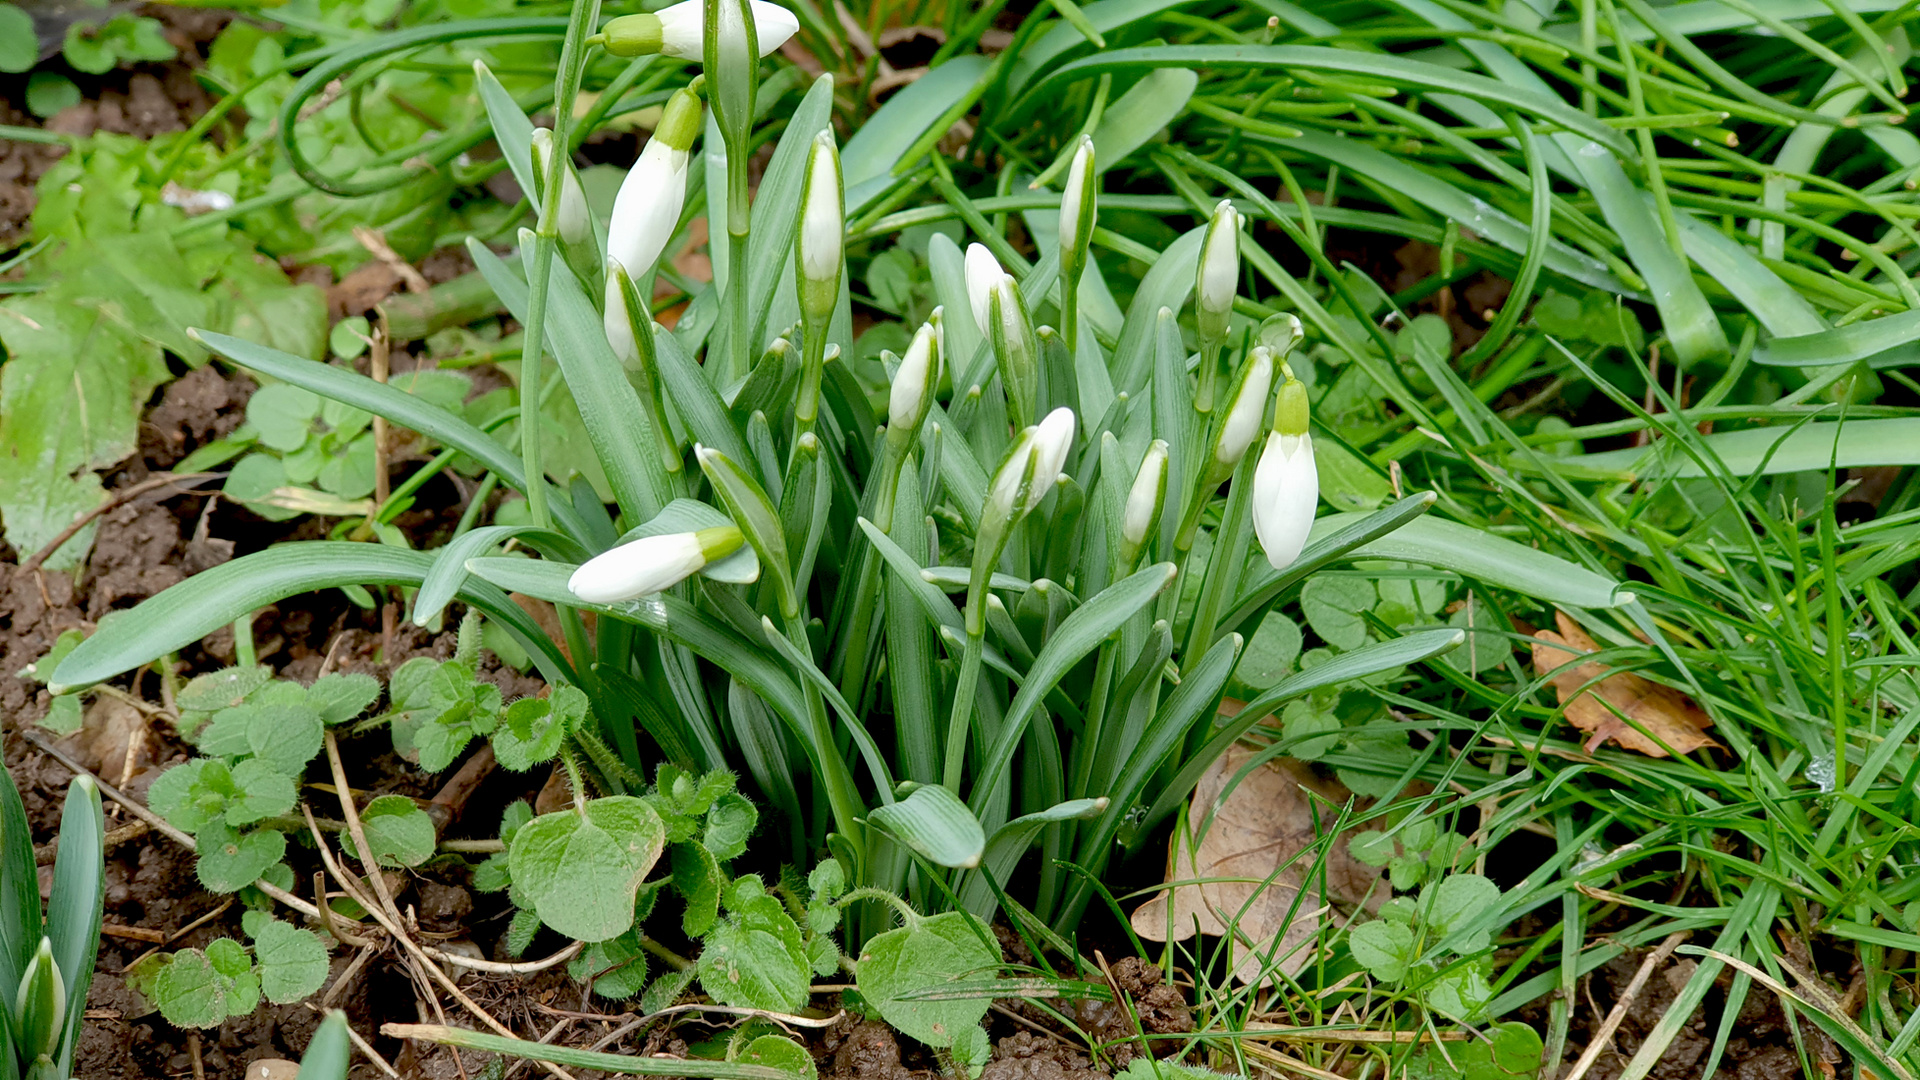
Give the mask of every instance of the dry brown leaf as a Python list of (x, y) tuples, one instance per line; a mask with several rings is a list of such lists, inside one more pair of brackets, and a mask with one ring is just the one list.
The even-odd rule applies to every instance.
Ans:
[[(1196, 931), (1223, 937), (1234, 924), (1235, 975), (1245, 983), (1258, 977), (1269, 953), (1278, 959), (1278, 969), (1292, 976), (1314, 958), (1306, 947), (1328, 914), (1311, 852), (1275, 874), (1275, 870), (1318, 841), (1314, 795), (1321, 797), (1318, 820), (1328, 819), (1328, 804), (1339, 807), (1351, 794), (1339, 783), (1319, 777), (1308, 764), (1284, 757), (1254, 771), (1222, 803), (1196, 849), (1189, 829), (1197, 831), (1227, 785), (1255, 753), (1236, 744), (1212, 764), (1196, 785), (1186, 822), (1174, 828), (1166, 880), (1236, 879), (1178, 886), (1138, 907), (1130, 918), (1135, 931), (1148, 940), (1167, 941), (1170, 915), (1173, 940), (1185, 940)], [(1380, 870), (1357, 862), (1347, 851), (1351, 831), (1333, 844), (1326, 860), (1326, 887), (1331, 899), (1347, 905), (1378, 905), (1384, 898)], [(1289, 919), (1303, 883), (1310, 879), (1314, 885)]]
[[(1533, 662), (1537, 674), (1550, 677), (1568, 721), (1590, 734), (1584, 748), (1590, 753), (1610, 739), (1627, 749), (1658, 758), (1669, 756), (1666, 747), (1683, 754), (1703, 747), (1720, 745), (1704, 733), (1714, 722), (1688, 695), (1630, 672), (1612, 673), (1602, 664), (1589, 661), (1575, 664), (1579, 654), (1599, 651), (1597, 643), (1564, 612), (1555, 611), (1559, 633), (1543, 630), (1534, 633)], [(1646, 730), (1644, 734), (1621, 718), (1622, 713)], [(1580, 688), (1596, 679), (1601, 680), (1583, 692)]]

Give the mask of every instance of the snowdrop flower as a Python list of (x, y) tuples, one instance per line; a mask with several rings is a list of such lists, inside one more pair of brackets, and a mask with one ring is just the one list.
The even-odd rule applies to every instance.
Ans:
[(1197, 329), (1203, 342), (1218, 342), (1225, 337), (1239, 275), (1238, 236), (1240, 216), (1229, 200), (1222, 200), (1216, 207), (1205, 234), (1197, 273), (1196, 294)]
[[(559, 238), (569, 246), (583, 244), (588, 239), (591, 221), (585, 193), (577, 174), (568, 163), (562, 163), (562, 183), (556, 225)], [(550, 175), (554, 148), (552, 131), (545, 128), (536, 128), (531, 135), (531, 157), (537, 186), (543, 186)]]
[(1271, 565), (1279, 571), (1296, 561), (1311, 530), (1318, 501), (1318, 482), (1311, 437), (1308, 430), (1309, 410), (1305, 386), (1289, 374), (1279, 393), (1273, 431), (1269, 436), (1255, 471), (1252, 514), (1256, 535)]
[(738, 528), (728, 525), (687, 532), (649, 536), (615, 547), (580, 566), (569, 579), (568, 589), (586, 603), (617, 603), (666, 590), (740, 548), (745, 538)]
[(1058, 225), (1058, 240), (1064, 269), (1080, 266), (1095, 223), (1097, 186), (1094, 174), (1094, 147), (1090, 136), (1082, 135), (1067, 171), (1067, 177), (1063, 187)]
[[(625, 57), (659, 53), (679, 59), (700, 61), (704, 55), (704, 0), (683, 0), (658, 12), (629, 15), (611, 20), (602, 31), (603, 42), (609, 53)], [(760, 56), (764, 57), (776, 50), (798, 31), (798, 19), (786, 8), (759, 0), (750, 0)]]
[(909, 439), (916, 432), (930, 409), (939, 377), (939, 358), (936, 339), (937, 331), (932, 323), (926, 323), (918, 329), (894, 375), (889, 394), (888, 430), (890, 438)]
[(817, 135), (810, 149), (797, 241), (798, 292), (808, 319), (822, 323), (831, 316), (839, 287), (845, 230), (841, 169), (832, 131), (824, 130)]
[(1131, 564), (1162, 514), (1166, 492), (1168, 468), (1168, 445), (1166, 441), (1156, 439), (1149, 446), (1130, 489), (1122, 515), (1123, 562)]
[(995, 475), (986, 500), (986, 511), (1001, 521), (1009, 524), (1031, 512), (1043, 499), (1057, 480), (1072, 443), (1076, 421), (1071, 409), (1063, 407), (1054, 410), (1037, 425), (1025, 428)]
[[(611, 257), (607, 260), (603, 316), (604, 331), (612, 350), (623, 366), (633, 368), (640, 359), (636, 339), (636, 326), (644, 326), (628, 304), (625, 284), (622, 279), (631, 280), (620, 260)], [(650, 324), (650, 313), (644, 316)]]
[(684, 205), (689, 151), (702, 122), (699, 98), (686, 88), (674, 93), (654, 134), (627, 175), (617, 195), (609, 227), (608, 254), (638, 279), (655, 264), (673, 233)]
[(1241, 374), (1240, 382), (1213, 448), (1214, 468), (1229, 474), (1244, 456), (1257, 436), (1263, 421), (1274, 368), (1272, 351), (1263, 346), (1256, 346), (1250, 352)]
[(995, 287), (1004, 279), (1011, 279), (984, 244), (974, 243), (969, 245), (964, 258), (965, 279), (973, 315), (982, 337), (992, 339), (991, 297)]

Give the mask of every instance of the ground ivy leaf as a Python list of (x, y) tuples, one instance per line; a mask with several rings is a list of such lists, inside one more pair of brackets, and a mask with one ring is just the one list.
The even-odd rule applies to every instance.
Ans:
[(1490, 1026), (1484, 1033), (1485, 1038), (1447, 1045), (1444, 1053), (1432, 1046), (1421, 1047), (1407, 1061), (1405, 1076), (1409, 1080), (1533, 1080), (1540, 1071), (1544, 1049), (1540, 1034), (1526, 1023), (1507, 1022)]
[(1404, 979), (1411, 958), (1414, 936), (1411, 928), (1398, 922), (1377, 920), (1355, 926), (1350, 933), (1350, 947), (1355, 959), (1369, 970), (1375, 978), (1383, 982), (1396, 983)]
[(230, 667), (196, 677), (188, 682), (176, 697), (177, 707), (183, 711), (213, 712), (241, 704), (249, 695), (267, 682), (271, 673), (264, 665)]
[(717, 799), (707, 813), (706, 828), (701, 844), (719, 860), (726, 861), (735, 858), (744, 852), (747, 841), (757, 823), (758, 811), (746, 798), (729, 792)]
[(990, 948), (963, 913), (951, 912), (920, 920), (917, 924), (889, 931), (869, 940), (855, 968), (860, 991), (890, 1025), (935, 1048), (949, 1047), (962, 1029), (978, 1025), (990, 1006), (989, 996), (958, 1000), (907, 1000), (906, 995), (960, 980), (988, 979), (1002, 959), (996, 947)]
[(196, 875), (209, 890), (219, 893), (234, 892), (258, 879), (272, 865), (283, 857), (286, 843), (284, 834), (273, 830), (257, 830), (241, 836), (223, 822), (215, 820), (205, 825), (196, 836), (199, 855)]
[(261, 759), (250, 759), (237, 764), (231, 772), (232, 783), (241, 791), (238, 797), (228, 799), (225, 815), (225, 823), (236, 828), (268, 817), (289, 813), (298, 797), (293, 779)]
[[(491, 738), (495, 754), (502, 765), (513, 771), (522, 772), (551, 759), (558, 753), (567, 731), (565, 720), (547, 699), (523, 698), (508, 706)], [(570, 686), (555, 691), (556, 695), (565, 691), (579, 692)]]
[(154, 780), (148, 791), (148, 807), (163, 817), (171, 824), (185, 832), (197, 832), (214, 817), (193, 797), (201, 773), (208, 763), (203, 759), (195, 759), (168, 769)]
[(186, 949), (174, 954), (152, 979), (151, 992), (153, 1003), (168, 1021), (178, 1027), (203, 1028), (216, 1026), (227, 1018), (224, 980), (218, 977), (207, 957), (197, 949)]
[(371, 801), (360, 815), (367, 843), (375, 860), (386, 866), (417, 866), (432, 856), (436, 845), (436, 830), (431, 818), (411, 799), (401, 795), (382, 795)]
[(366, 711), (379, 696), (380, 686), (377, 680), (366, 674), (331, 674), (318, 679), (307, 691), (307, 702), (318, 714), (323, 723), (330, 726), (350, 721)]
[(1377, 599), (1372, 584), (1365, 579), (1317, 575), (1310, 578), (1302, 587), (1301, 608), (1310, 626), (1328, 644), (1347, 651), (1357, 648), (1367, 640), (1367, 627), (1361, 613), (1373, 607)]
[(252, 749), (249, 740), (249, 730), (254, 718), (266, 711), (258, 706), (243, 704), (215, 711), (211, 722), (199, 733), (197, 745), (201, 753), (210, 756), (236, 756), (251, 753)]
[(813, 1080), (817, 1075), (817, 1067), (810, 1054), (804, 1047), (790, 1039), (776, 1035), (762, 1035), (748, 1043), (738, 1060), (743, 1063), (759, 1065), (779, 1069), (800, 1080)]
[(293, 706), (258, 709), (249, 722), (247, 732), (248, 747), (255, 756), (290, 776), (298, 776), (319, 751), (323, 740), (323, 727), (319, 711), (303, 703)]
[(569, 975), (583, 983), (591, 979), (593, 994), (612, 1000), (624, 1000), (639, 992), (646, 985), (647, 969), (646, 957), (632, 930), (614, 938), (588, 946), (568, 967)]
[[(1440, 935), (1448, 934), (1498, 903), (1500, 888), (1486, 877), (1476, 874), (1451, 874), (1437, 883), (1428, 919)], [(1471, 935), (1456, 944), (1456, 951), (1466, 955), (1486, 949), (1490, 942), (1490, 932), (1483, 931)]]
[(327, 951), (321, 940), (311, 932), (277, 919), (265, 924), (255, 936), (255, 950), (259, 960), (259, 979), (261, 990), (270, 1001), (281, 1004), (297, 1001), (315, 993), (325, 981), (329, 970)]
[(682, 842), (672, 847), (671, 866), (674, 884), (685, 899), (683, 930), (689, 938), (700, 938), (711, 929), (718, 917), (720, 890), (724, 881), (712, 853), (700, 845)]
[(656, 813), (637, 797), (613, 796), (589, 801), (583, 809), (561, 811), (536, 818), (515, 832), (508, 859), (515, 886), (530, 900), (541, 921), (558, 932), (589, 943), (614, 937), (632, 927), (637, 887), (661, 855), (665, 831)]
[(800, 929), (777, 898), (755, 888), (740, 888), (746, 882), (759, 883), (750, 877), (738, 880), (729, 892), (729, 913), (707, 935), (698, 964), (701, 984), (708, 994), (721, 1004), (789, 1013), (804, 1007), (810, 988), (810, 963)]

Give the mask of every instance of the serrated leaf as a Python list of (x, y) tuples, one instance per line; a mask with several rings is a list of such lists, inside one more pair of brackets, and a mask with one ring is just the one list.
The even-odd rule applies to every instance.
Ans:
[(691, 985), (698, 972), (693, 966), (681, 970), (664, 972), (650, 984), (641, 996), (640, 1007), (642, 1013), (658, 1013), (673, 1005)]
[(590, 945), (568, 965), (569, 974), (576, 980), (584, 983), (591, 979), (593, 994), (612, 1000), (624, 1000), (638, 993), (646, 983), (647, 971), (646, 956), (633, 932), (629, 931), (609, 940)]
[(262, 992), (272, 1002), (284, 1004), (300, 1000), (316, 992), (325, 981), (329, 970), (327, 951), (319, 937), (309, 931), (275, 919), (264, 925), (255, 937), (255, 949), (259, 962), (259, 980)]
[(360, 814), (367, 843), (375, 860), (385, 866), (417, 866), (432, 856), (436, 843), (436, 830), (431, 818), (409, 797), (389, 794), (374, 798)]
[(154, 1005), (168, 1021), (178, 1027), (205, 1028), (216, 1026), (227, 1018), (225, 981), (217, 975), (205, 954), (196, 949), (186, 949), (174, 954), (152, 978), (150, 995)]
[(241, 794), (228, 800), (224, 817), (226, 824), (235, 828), (291, 811), (298, 797), (294, 780), (267, 762), (257, 759), (251, 759), (240, 763), (232, 769), (231, 780)]
[(515, 886), (529, 898), (543, 923), (561, 933), (586, 942), (604, 941), (626, 931), (632, 925), (636, 892), (642, 879), (658, 860), (664, 841), (664, 829), (656, 813), (638, 797), (613, 796), (589, 801), (583, 809), (570, 809), (540, 816), (516, 831), (510, 850), (510, 865)]
[(704, 937), (718, 918), (720, 892), (725, 880), (712, 853), (702, 846), (690, 843), (678, 843), (672, 847), (672, 871), (674, 884), (685, 900), (683, 931), (691, 938)]
[(558, 687), (552, 691), (553, 699), (521, 698), (507, 707), (491, 737), (495, 755), (503, 766), (518, 773), (556, 757), (568, 731), (568, 722), (565, 710), (554, 703), (563, 697), (578, 698), (580, 706), (584, 710), (585, 695), (575, 687)]
[(504, 939), (504, 947), (508, 955), (517, 957), (524, 953), (540, 929), (541, 922), (538, 916), (530, 909), (523, 908), (515, 911)]
[(964, 913), (948, 912), (870, 938), (855, 968), (861, 993), (889, 1024), (936, 1049), (951, 1046), (961, 1029), (978, 1025), (990, 1006), (990, 995), (956, 1000), (908, 1000), (906, 996), (953, 982), (989, 978), (1002, 960), (997, 948), (988, 946)]
[(751, 802), (737, 794), (729, 793), (716, 800), (707, 813), (706, 827), (700, 843), (719, 860), (726, 861), (735, 858), (744, 852), (747, 841), (758, 821), (758, 812)]
[(201, 829), (196, 837), (199, 853), (196, 871), (200, 881), (210, 890), (219, 893), (232, 893), (255, 881), (284, 855), (286, 842), (284, 834), (271, 830), (257, 830), (244, 834), (237, 833), (222, 821), (211, 821)]
[(193, 797), (201, 772), (209, 763), (203, 759), (195, 759), (168, 769), (154, 780), (148, 791), (148, 804), (150, 809), (164, 817), (169, 823), (186, 832), (197, 832), (215, 816), (196, 802)]
[(324, 676), (307, 689), (308, 704), (317, 712), (322, 722), (330, 727), (356, 718), (368, 709), (379, 698), (380, 688), (379, 681), (366, 674), (336, 674)]
[(800, 929), (777, 898), (764, 892), (755, 878), (737, 879), (727, 896), (729, 913), (707, 934), (698, 964), (701, 985), (718, 1003), (790, 1014), (805, 1006), (809, 991), (811, 966)]

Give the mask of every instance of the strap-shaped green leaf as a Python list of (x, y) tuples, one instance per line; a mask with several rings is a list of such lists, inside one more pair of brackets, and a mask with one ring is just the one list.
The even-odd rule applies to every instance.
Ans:
[(0, 782), (0, 1003), (11, 1014), (22, 974), (42, 935), (42, 915), (31, 830), (20, 794), (9, 772)]
[(994, 881), (1005, 884), (1041, 829), (1050, 824), (1097, 817), (1108, 807), (1107, 798), (1084, 798), (1058, 803), (1044, 810), (1021, 816), (1001, 826), (987, 842), (979, 874), (969, 876), (960, 892), (962, 907), (983, 918), (991, 914), (996, 901), (991, 885), (984, 875), (991, 875)]
[(425, 626), (451, 602), (469, 575), (464, 565), (467, 561), (510, 539), (517, 538), (539, 550), (570, 561), (584, 562), (588, 555), (578, 543), (563, 534), (529, 525), (516, 526), (489, 526), (473, 529), (433, 552), (434, 561), (415, 596), (411, 620), (417, 625)]
[(476, 576), (505, 590), (631, 622), (670, 639), (733, 675), (746, 687), (761, 696), (803, 742), (806, 738), (806, 710), (797, 685), (764, 650), (752, 644), (708, 613), (668, 593), (612, 605), (581, 602), (566, 586), (574, 567), (563, 563), (503, 557), (469, 559), (468, 568)]
[(986, 838), (979, 821), (957, 795), (941, 785), (922, 785), (916, 787), (901, 801), (872, 810), (868, 816), (870, 822), (936, 865), (953, 868), (971, 868), (979, 866), (986, 847)]
[(1003, 722), (974, 782), (974, 804), (979, 807), (1012, 759), (1028, 723), (1046, 695), (1070, 669), (1175, 580), (1176, 570), (1171, 562), (1151, 565), (1103, 590), (1063, 621), (1036, 657)]
[[(353, 585), (420, 586), (432, 565), (433, 555), (379, 544), (318, 541), (280, 545), (237, 559), (194, 576), (141, 603), (128, 617), (107, 623), (72, 651), (56, 670), (51, 687), (57, 694), (100, 682), (186, 646), (241, 617), (296, 594)], [(540, 627), (499, 589), (483, 582), (467, 582), (459, 594), (506, 628), (533, 657), (545, 677), (554, 682), (573, 682), (570, 666)]]
[(340, 1010), (330, 1010), (310, 1041), (301, 1059), (297, 1080), (346, 1080), (350, 1064), (351, 1046), (345, 1013)]
[(55, 1060), (60, 1075), (68, 1075), (81, 1027), (98, 949), (104, 902), (104, 816), (97, 785), (91, 777), (77, 775), (70, 783), (64, 805), (45, 928), (59, 972), (66, 983), (66, 1017)]
[(521, 191), (530, 199), (538, 188), (534, 181), (531, 159), (531, 138), (534, 127), (520, 106), (483, 62), (475, 61), (475, 86), (486, 109), (496, 142)]
[[(379, 416), (464, 453), (500, 476), (508, 486), (524, 493), (527, 483), (519, 458), (491, 436), (451, 412), (407, 392), (343, 368), (318, 363), (236, 337), (205, 330), (191, 330), (190, 334), (211, 350), (244, 367), (303, 388), (326, 398)], [(556, 494), (551, 501), (555, 517), (570, 534), (585, 535), (585, 529), (569, 502)]]

